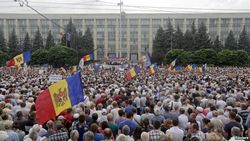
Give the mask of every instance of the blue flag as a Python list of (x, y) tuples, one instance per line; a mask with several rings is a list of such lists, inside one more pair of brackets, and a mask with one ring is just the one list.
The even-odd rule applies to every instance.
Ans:
[(24, 52), (23, 53), (23, 59), (25, 63), (30, 62), (31, 58), (31, 51), (26, 51)]
[(151, 62), (149, 54), (149, 52), (147, 52), (145, 58), (144, 64), (144, 68), (147, 68), (151, 66)]

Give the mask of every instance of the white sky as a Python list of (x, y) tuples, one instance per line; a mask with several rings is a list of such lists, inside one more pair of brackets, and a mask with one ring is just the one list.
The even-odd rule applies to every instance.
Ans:
[[(124, 5), (121, 9), (127, 13), (153, 13), (151, 12), (160, 13), (182, 13), (189, 12), (193, 13), (204, 12), (250, 12), (250, 0), (122, 0)], [(37, 10), (42, 13), (119, 13), (119, 7), (117, 4), (121, 0), (29, 0), (29, 5)], [(0, 13), (36, 13), (24, 5), (24, 7), (20, 7), (18, 2), (14, 2), (14, 0), (0, 0)]]

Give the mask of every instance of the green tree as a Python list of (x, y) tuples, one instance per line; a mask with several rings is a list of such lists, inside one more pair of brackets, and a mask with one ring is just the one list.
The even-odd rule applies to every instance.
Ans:
[(9, 42), (8, 43), (9, 51), (8, 55), (9, 53), (10, 57), (13, 57), (19, 53), (20, 53), (19, 49), (18, 48), (18, 42), (15, 30), (14, 28), (13, 30), (9, 36)]
[(31, 50), (32, 46), (30, 38), (28, 32), (26, 32), (26, 33), (23, 44), (23, 50), (26, 51)]
[(37, 51), (35, 50), (40, 49), (44, 47), (43, 43), (43, 39), (41, 34), (39, 28), (38, 28), (35, 35), (33, 42), (32, 52), (33, 51)]
[(237, 49), (237, 42), (232, 31), (230, 29), (230, 31), (227, 38), (226, 37), (225, 46), (226, 49), (235, 50)]
[(198, 32), (197, 31), (195, 38), (196, 36), (195, 40), (196, 46), (196, 50), (200, 49), (209, 48), (212, 46), (211, 43), (211, 42), (210, 38), (207, 32), (207, 29), (204, 23), (202, 22), (199, 27)]
[(220, 40), (218, 35), (217, 34), (216, 38), (213, 43), (213, 49), (217, 51), (219, 51), (223, 49), (223, 45)]
[(0, 50), (4, 52), (7, 52), (7, 48), (6, 43), (4, 36), (3, 30), (0, 28)]
[(89, 28), (86, 29), (88, 30), (86, 30), (84, 35), (83, 38), (84, 49), (85, 49), (87, 53), (92, 52), (94, 49), (94, 45), (93, 38), (91, 32)]
[(248, 35), (245, 29), (245, 26), (244, 26), (242, 31), (239, 37), (238, 45), (238, 49), (240, 49), (250, 52), (250, 45)]
[(233, 51), (226, 49), (221, 51), (218, 53), (218, 65), (223, 66), (237, 66), (237, 56)]
[(193, 36), (190, 30), (187, 30), (184, 35), (183, 46), (184, 49), (187, 50), (191, 51), (195, 49), (193, 49), (194, 47)]
[(152, 56), (152, 60), (153, 62), (157, 62), (158, 64), (162, 64), (163, 61), (165, 56), (164, 52), (164, 48), (165, 36), (164, 31), (161, 26), (157, 31), (156, 35), (153, 41), (153, 47)]
[(49, 49), (48, 58), (49, 64), (54, 66), (55, 67), (61, 67), (70, 66), (74, 65), (78, 63), (78, 60), (76, 56), (77, 56), (77, 51), (71, 48), (70, 48), (63, 46), (56, 46), (54, 47)]
[(234, 54), (236, 54), (237, 58), (236, 57), (237, 62), (237, 66), (247, 66), (248, 62), (248, 58), (249, 56), (247, 52), (242, 50), (241, 50), (234, 51)]
[(49, 51), (45, 49), (38, 49), (32, 53), (31, 58), (31, 64), (34, 65), (40, 65), (45, 64), (49, 62), (48, 59), (48, 57)]
[(177, 59), (176, 62), (176, 64), (180, 64), (180, 59), (179, 59), (181, 55), (184, 51), (183, 49), (174, 49), (169, 51), (168, 51), (165, 57), (164, 63), (165, 61), (166, 64), (170, 64), (173, 60)]
[(171, 49), (173, 49), (174, 37), (174, 30), (172, 25), (170, 21), (169, 20), (167, 27), (167, 29), (165, 31), (165, 38), (164, 47), (164, 51), (163, 49), (164, 53), (165, 53)]
[(174, 39), (173, 48), (176, 49), (182, 49), (184, 45), (183, 42), (184, 39), (183, 34), (179, 26), (180, 25), (177, 25), (177, 29), (175, 33), (174, 34)]
[(179, 65), (185, 66), (189, 64), (191, 64), (195, 61), (193, 61), (194, 55), (191, 51), (184, 51), (179, 55), (178, 62), (179, 60)]
[(191, 26), (191, 35), (190, 38), (192, 39), (186, 42), (190, 42), (189, 44), (190, 46), (189, 47), (191, 48), (188, 48), (192, 51), (195, 51), (196, 49), (197, 44), (196, 43), (196, 36), (197, 32), (195, 24), (195, 22), (194, 20)]
[(9, 57), (7, 53), (0, 51), (0, 66), (4, 66), (5, 65), (7, 60), (8, 60)]
[(53, 36), (51, 32), (51, 30), (49, 30), (48, 36), (47, 36), (45, 48), (48, 49), (54, 46), (55, 46), (55, 44)]
[(217, 56), (217, 54), (215, 50), (211, 49), (201, 49), (194, 52), (194, 63), (199, 64), (216, 64)]
[(74, 25), (71, 17), (69, 20), (69, 22), (66, 26), (66, 32), (63, 37), (64, 39), (61, 40), (65, 42), (62, 42), (62, 44), (63, 44), (67, 43), (67, 47), (77, 48), (76, 47), (77, 45), (75, 40), (76, 40), (77, 33), (76, 30), (75, 25)]

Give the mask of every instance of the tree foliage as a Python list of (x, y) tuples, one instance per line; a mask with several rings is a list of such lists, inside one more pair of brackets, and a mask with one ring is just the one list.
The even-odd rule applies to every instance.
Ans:
[(237, 42), (232, 31), (230, 29), (230, 31), (227, 38), (226, 37), (225, 46), (226, 49), (235, 50), (237, 49)]
[(36, 65), (40, 65), (48, 63), (48, 57), (49, 51), (45, 49), (37, 49), (36, 51), (32, 53), (31, 60), (31, 64)]
[(77, 60), (78, 62), (76, 55), (77, 57), (77, 51), (71, 48), (70, 48), (63, 46), (56, 46), (54, 47), (49, 49), (48, 58), (49, 64), (55, 67), (71, 66), (77, 64)]
[(0, 50), (4, 52), (5, 52), (9, 51), (7, 50), (6, 41), (4, 37), (4, 34), (2, 29), (0, 27)]
[(44, 48), (42, 35), (41, 34), (39, 28), (38, 28), (35, 35), (33, 42), (33, 44), (32, 51), (36, 51), (38, 49)]
[(13, 30), (9, 36), (9, 40), (8, 45), (9, 49), (8, 53), (9, 51), (8, 55), (9, 53), (10, 57), (13, 57), (19, 53), (20, 53), (20, 50), (18, 48), (18, 43), (17, 36), (14, 28)]
[(210, 38), (207, 32), (207, 29), (204, 23), (202, 22), (199, 27), (198, 32), (196, 34), (195, 39), (196, 49), (200, 49), (209, 48), (212, 46)]
[(173, 49), (183, 49), (184, 43), (183, 42), (184, 38), (183, 33), (180, 28), (178, 24), (177, 27), (177, 29), (175, 33), (174, 32), (173, 43)]
[(245, 26), (244, 26), (242, 31), (239, 37), (238, 45), (238, 49), (245, 50), (246, 51), (250, 51), (250, 45), (248, 35), (246, 31)]
[(48, 49), (54, 46), (55, 46), (54, 39), (53, 34), (52, 36), (51, 29), (48, 33), (48, 36), (47, 36), (45, 48)]
[(152, 61), (157, 62), (159, 64), (161, 64), (163, 62), (165, 55), (164, 47), (165, 45), (165, 38), (164, 29), (163, 31), (162, 27), (160, 27), (157, 32), (155, 37), (153, 41), (153, 48), (152, 57)]
[(30, 38), (28, 32), (27, 32), (24, 39), (23, 46), (23, 50), (26, 51), (31, 50), (32, 46)]
[(216, 64), (217, 58), (217, 54), (215, 50), (211, 49), (201, 49), (199, 50), (198, 50), (194, 52), (194, 56), (193, 63), (200, 64)]
[(218, 35), (217, 34), (216, 38), (213, 43), (213, 48), (215, 51), (219, 51), (223, 49), (223, 45), (220, 40)]
[(6, 63), (6, 62), (9, 58), (8, 54), (2, 51), (0, 51), (0, 66), (4, 66)]

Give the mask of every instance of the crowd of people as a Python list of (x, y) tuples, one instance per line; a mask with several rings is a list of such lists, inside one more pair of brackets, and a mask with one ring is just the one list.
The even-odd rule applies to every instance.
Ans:
[(131, 80), (127, 81), (123, 71), (111, 69), (105, 69), (101, 68), (98, 72), (91, 71), (87, 69), (81, 71), (84, 88), (84, 101), (63, 112), (58, 116), (48, 121), (43, 125), (36, 124), (36, 108), (35, 103), (37, 95), (47, 88), (51, 83), (48, 78), (50, 74), (57, 74), (61, 71), (52, 68), (48, 69), (41, 74), (35, 67), (25, 73), (17, 72), (13, 69), (2, 67), (0, 71), (0, 141), (228, 141), (248, 140), (250, 136), (250, 68), (218, 68), (214, 67), (208, 68), (204, 74), (198, 74), (194, 71), (180, 71), (173, 74), (163, 71), (159, 71), (153, 74), (149, 75), (146, 70), (142, 70), (140, 74)]

